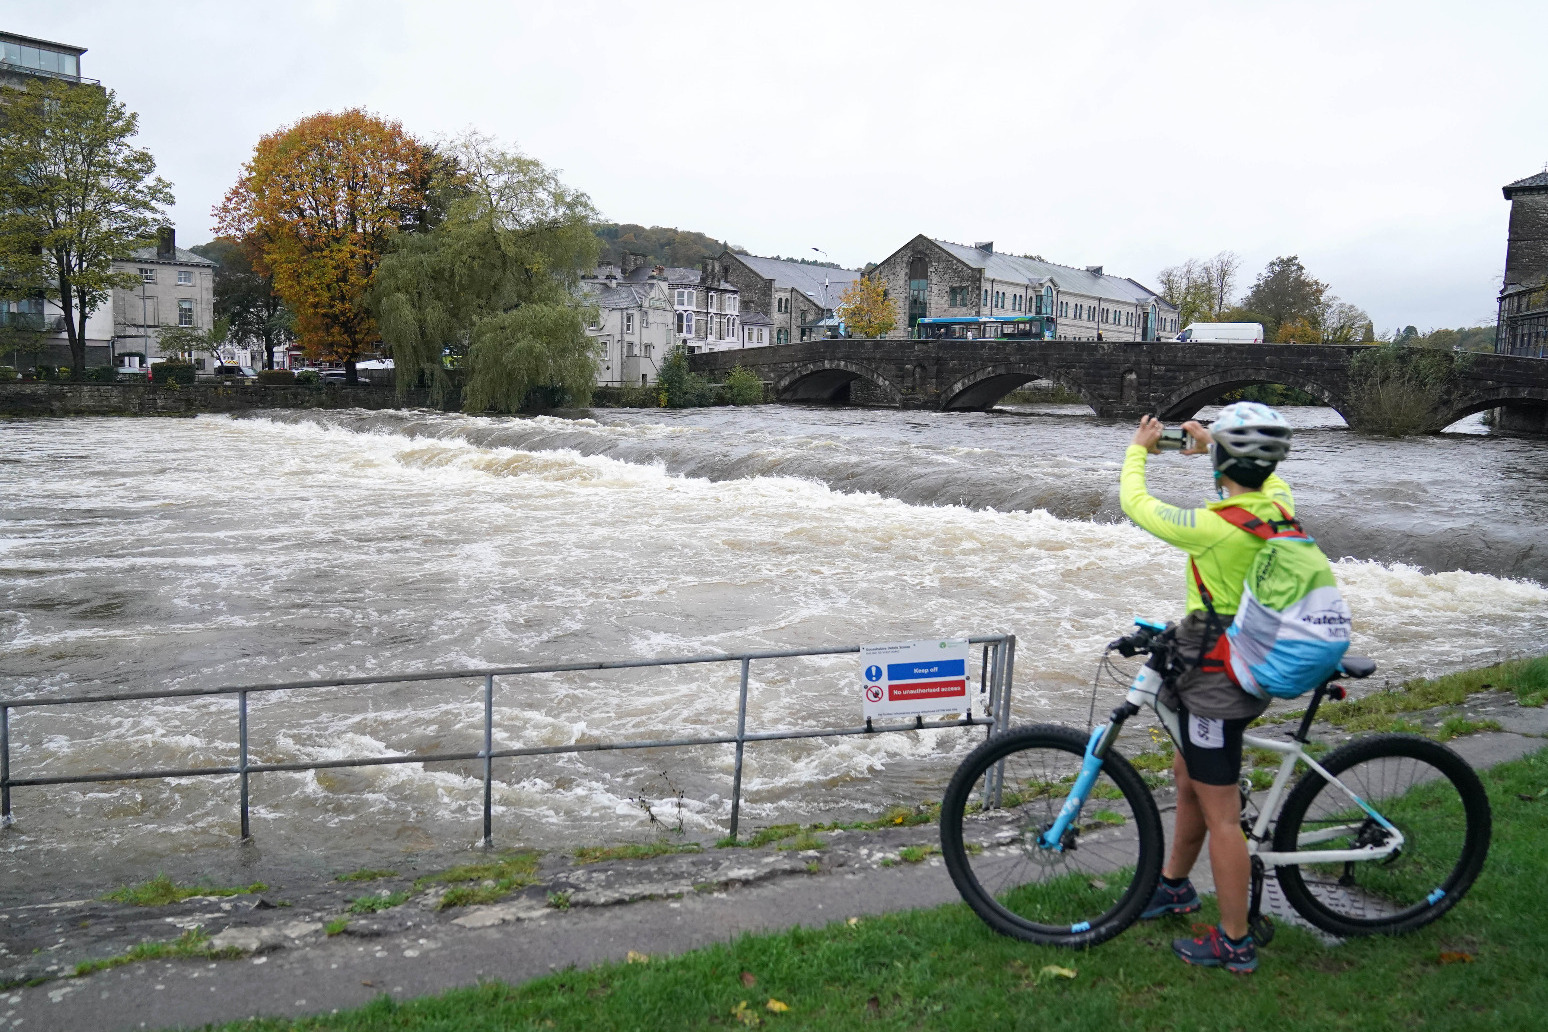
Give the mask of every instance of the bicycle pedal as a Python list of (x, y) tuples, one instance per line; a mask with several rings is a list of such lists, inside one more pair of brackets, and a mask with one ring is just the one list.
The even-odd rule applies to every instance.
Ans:
[(1250, 923), (1250, 931), (1256, 945), (1265, 946), (1273, 940), (1275, 933), (1275, 927), (1268, 915), (1260, 915)]

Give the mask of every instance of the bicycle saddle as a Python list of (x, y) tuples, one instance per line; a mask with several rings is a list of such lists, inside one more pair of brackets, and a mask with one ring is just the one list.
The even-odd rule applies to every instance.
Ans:
[(1346, 653), (1339, 664), (1342, 675), (1357, 679), (1363, 679), (1374, 673), (1377, 667), (1376, 662), (1368, 657)]

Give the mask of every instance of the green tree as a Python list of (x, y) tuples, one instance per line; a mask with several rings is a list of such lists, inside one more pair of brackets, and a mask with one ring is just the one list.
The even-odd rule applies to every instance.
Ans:
[(539, 161), (498, 147), (484, 137), (469, 135), (448, 148), (460, 171), (440, 187), (445, 218), (429, 232), (402, 233), (379, 267), (372, 297), (384, 342), (394, 355), (399, 392), (405, 392), (423, 376), (438, 399), (448, 387), (447, 363), (465, 366), (464, 409), (514, 411), (539, 400), (585, 405), (595, 383), (596, 345), (584, 331), (589, 310), (577, 296), (580, 271), (596, 263), (597, 240), (593, 230), (595, 211), (587, 195), (567, 187)]
[(726, 401), (735, 406), (758, 404), (764, 400), (764, 383), (757, 374), (738, 364), (727, 376), (725, 385), (726, 391)]
[(1269, 262), (1241, 303), (1242, 307), (1262, 315), (1268, 337), (1275, 340), (1284, 323), (1298, 321), (1320, 326), (1322, 309), (1327, 299), (1328, 285), (1309, 275), (1297, 256), (1277, 257)]
[(1399, 436), (1441, 429), (1436, 420), (1455, 384), (1455, 377), (1475, 358), (1471, 354), (1407, 346), (1398, 342), (1390, 342), (1358, 351), (1351, 360), (1349, 405), (1346, 413), (1355, 429), (1392, 436)]
[(56, 302), (63, 313), (74, 377), (85, 376), (85, 327), (88, 316), (109, 298), (114, 287), (133, 285), (133, 275), (113, 273), (112, 261), (153, 238), (173, 198), (169, 183), (155, 175), (155, 161), (149, 151), (133, 145), (139, 117), (126, 109), (109, 89), (51, 79), (30, 81), (25, 88), (0, 87), (4, 129), (0, 134), (0, 263), (0, 280), (41, 294)]
[(1234, 290), (1240, 259), (1233, 251), (1222, 251), (1213, 258), (1204, 260), (1188, 259), (1181, 264), (1162, 269), (1158, 275), (1162, 298), (1179, 309), (1179, 324), (1182, 328), (1196, 321), (1226, 321), (1222, 317), (1230, 302), (1230, 297)]
[(287, 346), (294, 341), (292, 314), (274, 291), (273, 276), (259, 271), (252, 259), (262, 251), (256, 244), (224, 236), (205, 244), (195, 246), (189, 249), (217, 264), (214, 275), (214, 316), (229, 322), (231, 343), (260, 346), (264, 355), (264, 368), (273, 370), (275, 349)]
[(219, 318), (209, 330), (199, 330), (191, 327), (163, 326), (158, 334), (158, 346), (164, 355), (186, 360), (197, 354), (209, 355), (219, 361), (222, 349), (229, 343), (230, 322)]
[(725, 250), (742, 251), (737, 245), (726, 245), (703, 233), (667, 227), (604, 223), (595, 225), (594, 230), (600, 245), (600, 257), (621, 265), (624, 254), (629, 252), (643, 254), (648, 264), (693, 268), (707, 255), (718, 255)]

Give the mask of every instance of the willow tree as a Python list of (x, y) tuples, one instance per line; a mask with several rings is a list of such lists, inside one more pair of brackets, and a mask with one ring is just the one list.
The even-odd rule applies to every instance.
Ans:
[(454, 184), (443, 192), (444, 219), (428, 232), (402, 235), (379, 269), (372, 300), (384, 341), (394, 357), (400, 394), (424, 377), (437, 400), (447, 391), (447, 362), (465, 368), (463, 399), (465, 411), (514, 411), (540, 400), (588, 403), (595, 380), (597, 349), (585, 332), (589, 310), (578, 294), (580, 272), (596, 261), (595, 210), (586, 194), (568, 188), (541, 162), (472, 134), (447, 148), (460, 170)]

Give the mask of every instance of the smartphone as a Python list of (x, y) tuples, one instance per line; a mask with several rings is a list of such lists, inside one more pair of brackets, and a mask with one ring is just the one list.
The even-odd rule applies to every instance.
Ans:
[(1180, 428), (1163, 428), (1158, 445), (1159, 450), (1182, 450), (1187, 447), (1190, 440), (1189, 435)]

